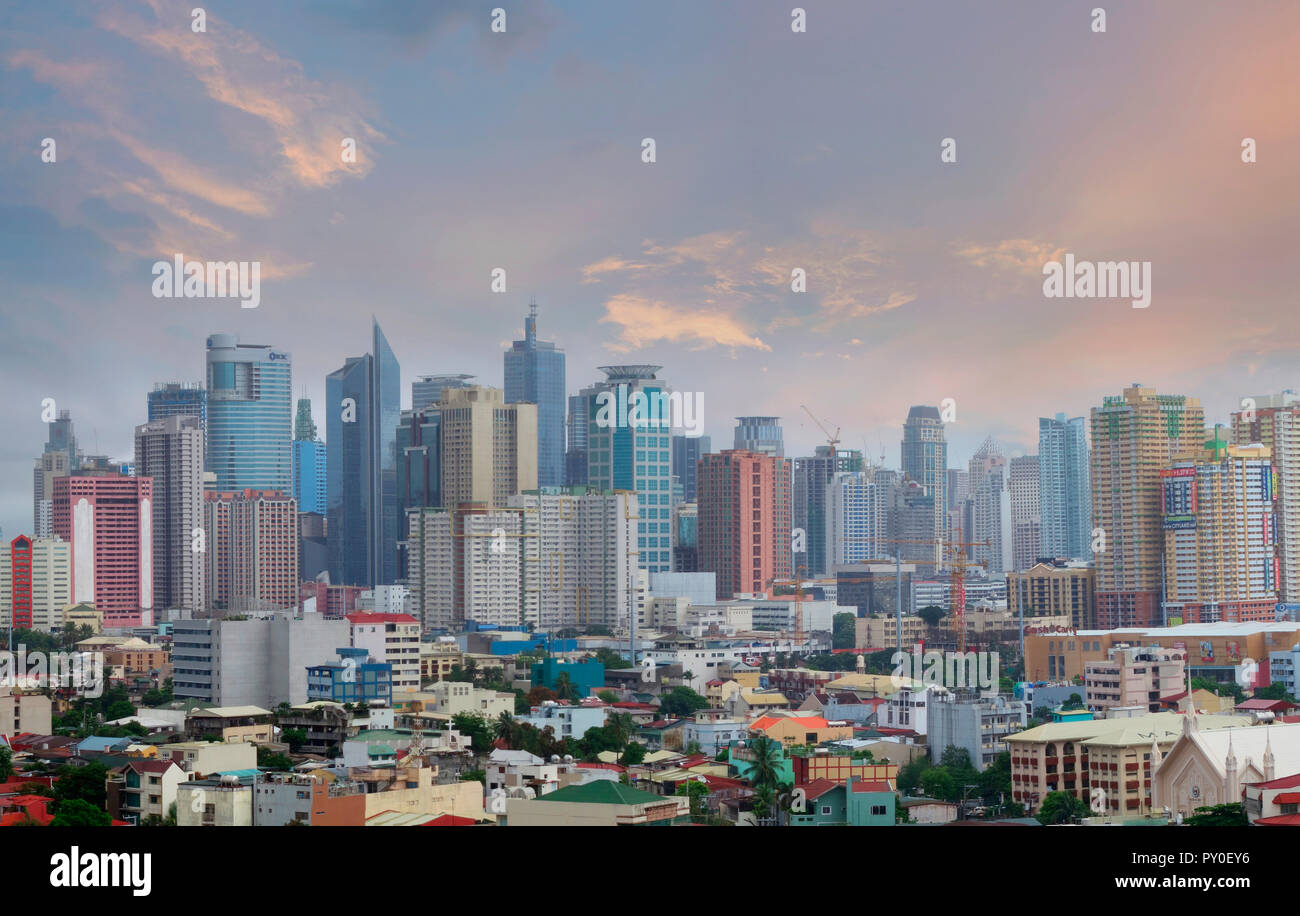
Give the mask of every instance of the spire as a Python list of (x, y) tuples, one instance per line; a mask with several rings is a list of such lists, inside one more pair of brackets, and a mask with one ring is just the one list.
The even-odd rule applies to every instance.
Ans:
[(1263, 765), (1264, 769), (1263, 774), (1265, 781), (1272, 781), (1275, 777), (1275, 759), (1271, 747), (1271, 728), (1265, 725), (1266, 737), (1266, 744), (1263, 757)]
[(525, 325), (525, 340), (530, 348), (534, 345), (537, 337), (536, 331), (537, 309), (537, 304), (534, 296), (530, 296), (529, 313)]

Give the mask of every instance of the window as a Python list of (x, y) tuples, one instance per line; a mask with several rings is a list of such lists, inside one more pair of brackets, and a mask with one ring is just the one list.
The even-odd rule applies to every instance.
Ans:
[(832, 812), (832, 806), (821, 806), (821, 815), (830, 815)]
[(881, 805), (873, 805), (871, 808), (871, 816), (884, 816), (887, 812), (887, 806)]

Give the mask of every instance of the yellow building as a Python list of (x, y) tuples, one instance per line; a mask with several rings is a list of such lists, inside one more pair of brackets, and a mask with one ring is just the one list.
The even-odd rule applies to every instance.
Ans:
[[(1083, 628), (1095, 626), (1095, 593), (1096, 571), (1086, 564), (1040, 561), (1024, 571), (1008, 573), (1007, 582), (1008, 612), (1018, 621), (1023, 611), (1026, 626), (1061, 626)], [(1059, 618), (1050, 620), (1036, 619), (1031, 623), (1030, 618)]]
[(854, 736), (852, 724), (831, 724), (825, 718), (818, 716), (785, 716), (765, 715), (756, 720), (748, 726), (752, 732), (763, 734), (770, 738), (780, 741), (786, 747), (801, 745), (817, 745), (824, 742), (850, 739)]

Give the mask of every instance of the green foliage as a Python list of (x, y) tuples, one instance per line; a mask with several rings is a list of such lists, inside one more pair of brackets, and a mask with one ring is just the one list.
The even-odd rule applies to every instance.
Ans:
[(0, 746), (0, 782), (7, 782), (14, 774), (14, 768), (12, 764), (12, 752), (8, 746)]
[(987, 803), (994, 803), (1003, 796), (1010, 796), (1012, 792), (1010, 753), (1005, 751), (998, 754), (991, 763), (977, 778), (980, 795)]
[(921, 757), (900, 766), (897, 779), (897, 789), (904, 795), (914, 795), (921, 784), (922, 777), (926, 771), (932, 767), (930, 762), (926, 757)]
[(302, 747), (307, 742), (308, 738), (307, 732), (304, 729), (292, 728), (283, 730), (282, 736), (283, 740), (288, 744), (291, 753), (298, 753)]
[(933, 605), (929, 605), (919, 610), (917, 614), (925, 623), (930, 628), (937, 627), (940, 621), (946, 616), (947, 612), (943, 608)]
[(659, 710), (663, 716), (676, 718), (693, 716), (697, 710), (708, 708), (708, 701), (688, 686), (676, 686), (661, 696)]
[(58, 768), (54, 789), (54, 806), (60, 810), (65, 803), (72, 800), (80, 800), (99, 810), (103, 810), (106, 802), (106, 788), (107, 768), (102, 764), (96, 761), (79, 766), (64, 764)]
[(604, 689), (597, 692), (596, 697), (604, 702), (612, 704), (613, 703), (618, 702), (618, 695), (612, 690), (608, 689)]
[(1220, 696), (1231, 696), (1237, 704), (1245, 700), (1244, 690), (1234, 681), (1219, 682), (1203, 678), (1192, 678), (1191, 685), (1193, 690), (1201, 689), (1206, 690)]
[(634, 766), (643, 762), (646, 754), (646, 750), (645, 746), (635, 742), (629, 742), (622, 754), (621, 763), (625, 766)]
[(111, 825), (112, 820), (109, 814), (101, 808), (97, 808), (91, 804), (79, 798), (71, 798), (59, 803), (59, 810), (49, 825), (56, 827), (106, 827)]
[(1191, 826), (1247, 826), (1249, 822), (1244, 807), (1241, 803), (1231, 803), (1197, 808), (1191, 816), (1185, 819), (1184, 823)]
[(954, 777), (944, 767), (932, 767), (923, 773), (921, 779), (921, 786), (926, 796), (933, 798), (954, 801), (958, 799), (961, 791)]
[(293, 766), (292, 761), (287, 754), (275, 752), (263, 746), (257, 746), (257, 767), (277, 771), (291, 771)]
[(633, 667), (632, 663), (628, 660), (624, 658), (617, 652), (606, 647), (602, 647), (596, 650), (595, 656), (596, 660), (602, 663), (606, 669), (625, 669)]
[(481, 715), (473, 712), (456, 713), (452, 718), (452, 726), (462, 735), (470, 739), (471, 745), (474, 752), (482, 754), (490, 753), (494, 741), (493, 729), (486, 719)]
[(1067, 792), (1057, 791), (1046, 794), (1035, 817), (1044, 825), (1069, 823), (1075, 819), (1089, 816), (1091, 812), (1087, 803)]
[(1260, 687), (1254, 690), (1254, 697), (1259, 699), (1278, 700), (1282, 700), (1292, 703), (1296, 703), (1296, 698), (1286, 691), (1285, 685), (1278, 683), (1274, 683), (1264, 687)]
[(783, 754), (782, 748), (778, 742), (764, 735), (760, 735), (749, 742), (749, 750), (752, 756), (750, 763), (749, 779), (751, 786), (758, 790), (762, 788), (772, 789), (777, 786), (779, 779), (779, 769)]
[(1082, 697), (1077, 693), (1071, 693), (1069, 697), (1062, 707), (1065, 711), (1079, 710), (1084, 708), (1084, 702)]
[(484, 770), (479, 769), (462, 771), (459, 776), (459, 781), (467, 782), (470, 781), (477, 781), (486, 785), (486, 774)]
[(691, 815), (700, 815), (705, 813), (706, 799), (710, 791), (706, 783), (698, 780), (689, 780), (678, 784), (676, 792), (676, 796), (684, 796), (689, 798), (690, 811)]
[(856, 613), (838, 613), (833, 616), (832, 649), (850, 649), (856, 646)]
[(819, 653), (808, 656), (801, 664), (813, 670), (826, 671), (852, 671), (856, 669), (857, 655), (847, 652), (838, 654), (824, 653)]

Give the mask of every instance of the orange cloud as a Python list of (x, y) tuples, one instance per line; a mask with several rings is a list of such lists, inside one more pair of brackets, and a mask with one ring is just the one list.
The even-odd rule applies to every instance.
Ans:
[(752, 335), (733, 317), (724, 313), (678, 308), (664, 302), (627, 294), (617, 294), (605, 302), (605, 314), (599, 321), (620, 326), (616, 342), (608, 345), (613, 351), (626, 352), (662, 342), (687, 344), (697, 348), (718, 346), (767, 350), (772, 349), (760, 339)]

